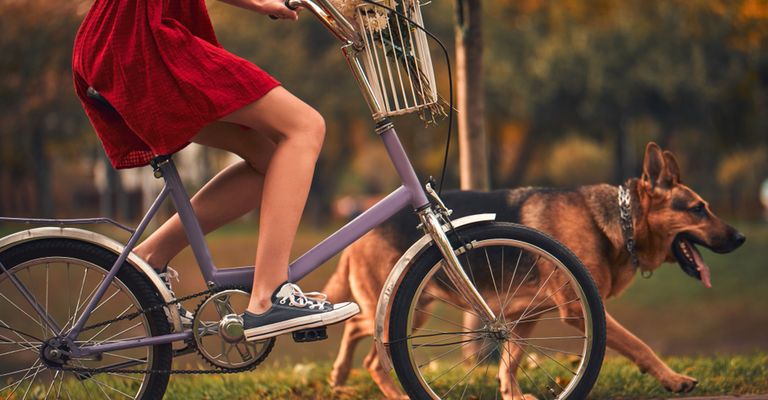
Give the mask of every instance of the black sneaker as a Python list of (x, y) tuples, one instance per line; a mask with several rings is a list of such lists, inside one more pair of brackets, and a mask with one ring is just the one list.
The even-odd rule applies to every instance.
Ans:
[(287, 333), (338, 323), (348, 319), (360, 312), (359, 306), (353, 302), (347, 302), (336, 304), (332, 304), (326, 300), (327, 296), (318, 292), (303, 293), (297, 285), (286, 282), (279, 287), (272, 295), (272, 307), (261, 314), (254, 314), (247, 311), (243, 314), (244, 329), (246, 340), (251, 341), (261, 340)]
[[(174, 279), (179, 283), (179, 275), (176, 270), (166, 265), (158, 275), (163, 281), (175, 300), (176, 296), (174, 292), (173, 292), (171, 280)], [(191, 328), (194, 320), (194, 314), (183, 307), (181, 303), (177, 303), (176, 306), (180, 317), (181, 323), (183, 328)]]

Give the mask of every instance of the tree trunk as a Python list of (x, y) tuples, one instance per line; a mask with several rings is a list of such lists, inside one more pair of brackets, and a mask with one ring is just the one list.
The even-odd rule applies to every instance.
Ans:
[(484, 115), (485, 105), (484, 101), (483, 70), (483, 44), (482, 31), (481, 0), (456, 0), (456, 28), (457, 94), (459, 137), (460, 169), (461, 190), (489, 190), (489, 174)]
[[(482, 35), (481, 0), (456, 0), (456, 41), (457, 84), (460, 168), (460, 185), (462, 190), (489, 190), (489, 171), (485, 129), (484, 112), (485, 108), (483, 78), (483, 44)], [(464, 326), (471, 330), (482, 328), (482, 322), (469, 312), (464, 312)], [(461, 351), (466, 358), (479, 350), (474, 346), (467, 346)], [(482, 360), (483, 354), (476, 358)]]

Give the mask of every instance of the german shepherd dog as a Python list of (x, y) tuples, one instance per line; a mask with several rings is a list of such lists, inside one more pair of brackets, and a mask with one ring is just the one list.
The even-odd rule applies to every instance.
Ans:
[[(572, 250), (589, 270), (604, 300), (621, 294), (632, 282), (638, 271), (652, 272), (666, 262), (677, 262), (685, 273), (701, 281), (707, 287), (711, 286), (710, 273), (697, 248), (702, 246), (718, 253), (730, 253), (746, 241), (746, 237), (714, 215), (707, 202), (681, 181), (678, 164), (672, 152), (664, 151), (655, 143), (649, 143), (646, 149), (642, 177), (628, 180), (622, 188), (605, 184), (579, 187), (572, 190), (529, 188), (483, 192), (456, 191), (444, 194), (444, 201), (454, 212), (455, 217), (487, 212), (497, 212), (497, 220), (519, 223), (547, 233)], [(418, 220), (410, 213), (401, 213), (359, 240), (342, 253), (339, 267), (324, 289), (332, 302), (355, 300), (361, 307), (362, 313), (346, 322), (340, 349), (330, 379), (334, 387), (342, 386), (349, 374), (355, 346), (362, 338), (373, 335), (376, 304), (386, 278), (399, 257), (421, 235), (415, 228)], [(629, 331), (610, 315), (606, 313), (607, 345), (635, 363), (641, 371), (651, 374), (668, 390), (675, 392), (689, 392), (698, 384), (695, 378), (675, 372), (659, 358), (649, 346)], [(385, 396), (392, 398), (405, 397), (381, 364), (376, 350), (373, 345), (363, 363)], [(631, 220), (623, 229), (619, 190), (628, 190), (629, 198)], [(504, 398), (522, 398), (522, 394), (504, 385), (509, 379), (499, 376)], [(631, 254), (627, 243), (629, 234), (634, 242), (634, 250)]]

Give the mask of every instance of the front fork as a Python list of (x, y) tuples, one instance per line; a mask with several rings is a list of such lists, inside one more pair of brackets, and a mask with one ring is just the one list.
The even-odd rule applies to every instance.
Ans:
[(431, 238), (443, 256), (444, 264), (443, 268), (452, 284), (456, 287), (459, 293), (477, 313), (486, 326), (491, 326), (496, 320), (496, 316), (468, 276), (462, 266), (440, 222), (440, 217), (448, 222), (451, 211), (447, 209), (438, 195), (432, 188), (432, 184), (426, 184), (427, 193), (437, 202), (437, 214), (431, 204), (417, 211), (421, 222), (421, 227)]

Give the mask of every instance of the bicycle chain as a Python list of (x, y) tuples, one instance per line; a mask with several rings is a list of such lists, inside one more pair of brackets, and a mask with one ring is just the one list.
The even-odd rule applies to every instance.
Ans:
[[(184, 375), (201, 374), (230, 374), (250, 371), (256, 368), (269, 355), (276, 340), (272, 339), (267, 345), (269, 348), (264, 353), (262, 358), (251, 365), (239, 368), (223, 368), (218, 366), (212, 365), (216, 370), (202, 369), (130, 369), (94, 368), (76, 367), (68, 367), (62, 366), (58, 368), (52, 367), (53, 369), (80, 374), (114, 373), (129, 374), (163, 374), (167, 375), (174, 374)], [(141, 315), (160, 310), (168, 306), (174, 306), (184, 301), (205, 295), (211, 295), (217, 292), (234, 289), (242, 290), (241, 286), (223, 286), (221, 287), (213, 287), (206, 290), (169, 301), (126, 315), (84, 327), (81, 332), (97, 328), (120, 321), (133, 319)], [(197, 351), (194, 341), (187, 346), (192, 346)]]

